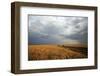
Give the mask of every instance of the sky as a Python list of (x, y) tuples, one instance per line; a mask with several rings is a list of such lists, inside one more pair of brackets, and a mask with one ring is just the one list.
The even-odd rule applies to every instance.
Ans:
[(28, 25), (28, 43), (31, 44), (87, 44), (88, 26), (88, 17), (71, 16), (51, 16), (35, 15), (29, 15), (28, 18), (29, 19), (28, 22), (29, 20)]

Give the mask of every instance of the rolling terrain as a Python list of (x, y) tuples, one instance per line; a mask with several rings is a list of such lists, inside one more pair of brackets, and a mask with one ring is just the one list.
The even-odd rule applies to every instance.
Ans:
[(87, 47), (73, 46), (58, 45), (28, 45), (28, 60), (47, 60), (62, 59), (72, 59), (83, 58), (87, 58)]

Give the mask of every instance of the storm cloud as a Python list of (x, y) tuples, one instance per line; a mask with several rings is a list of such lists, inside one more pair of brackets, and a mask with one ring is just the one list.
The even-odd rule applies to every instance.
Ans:
[(29, 22), (28, 27), (28, 40), (29, 44), (40, 44), (44, 43), (49, 44), (61, 44), (74, 43), (76, 44), (83, 43), (87, 44), (87, 39), (88, 35), (87, 30), (88, 32), (88, 17), (71, 16), (45, 16), (29, 15), (28, 18), (29, 16), (28, 20), (29, 18), (28, 22), (29, 20), (28, 24)]

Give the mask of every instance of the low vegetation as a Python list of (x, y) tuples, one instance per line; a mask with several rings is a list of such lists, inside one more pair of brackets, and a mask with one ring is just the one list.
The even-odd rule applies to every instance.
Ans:
[(79, 51), (74, 50), (76, 51), (73, 50), (73, 49), (62, 46), (56, 45), (29, 45), (28, 50), (28, 59), (31, 60), (48, 60), (61, 59), (72, 59), (81, 58), (85, 58), (88, 56), (86, 54)]

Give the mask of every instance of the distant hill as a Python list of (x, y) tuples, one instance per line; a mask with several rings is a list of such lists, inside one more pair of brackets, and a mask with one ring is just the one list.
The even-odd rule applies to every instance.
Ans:
[(61, 44), (61, 46), (73, 47), (87, 48), (89, 46), (85, 44)]

